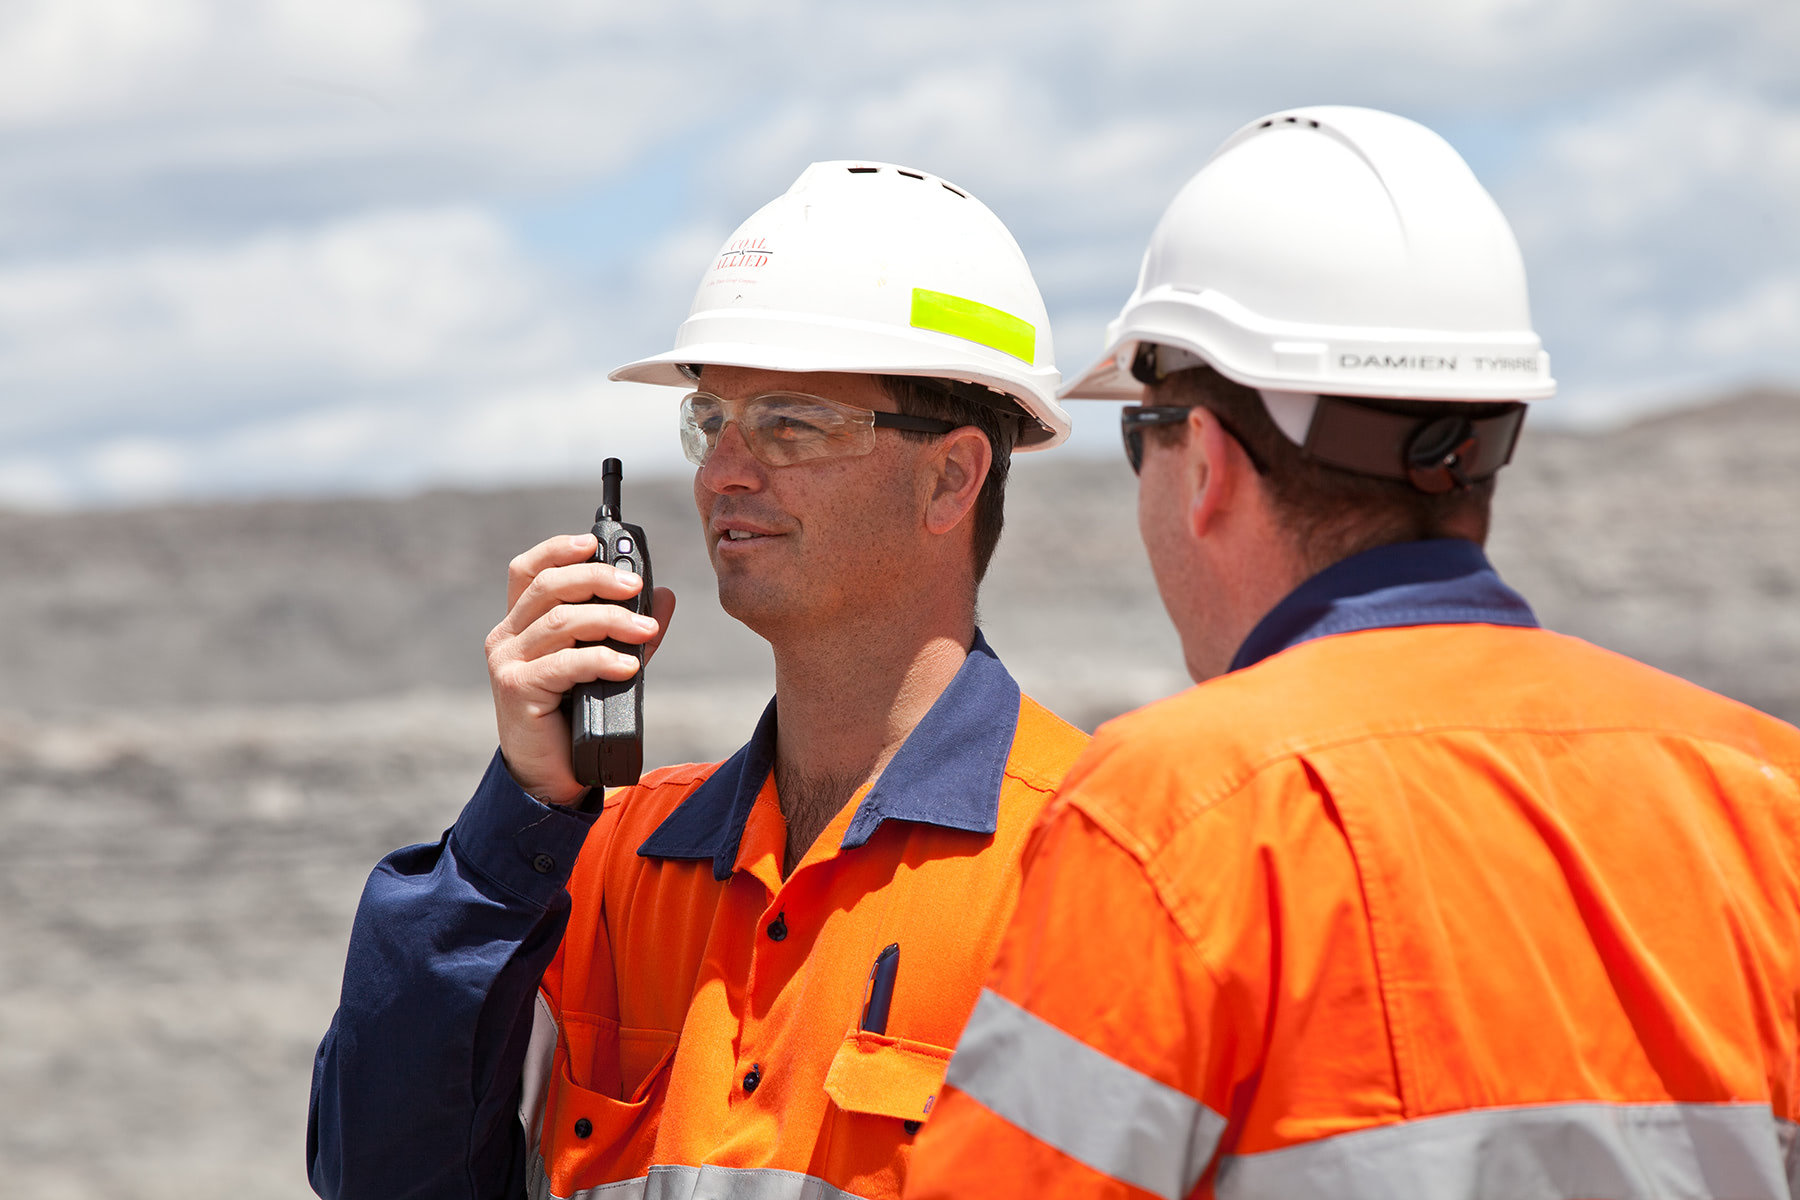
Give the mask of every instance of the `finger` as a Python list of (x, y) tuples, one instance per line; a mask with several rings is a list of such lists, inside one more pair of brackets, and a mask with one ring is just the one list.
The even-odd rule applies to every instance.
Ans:
[(652, 600), (652, 614), (657, 626), (657, 631), (653, 637), (644, 644), (644, 660), (646, 664), (660, 646), (666, 633), (677, 602), (675, 594), (668, 588), (654, 588)]
[(556, 605), (515, 637), (502, 653), (523, 660), (534, 660), (574, 646), (579, 642), (599, 642), (610, 638), (625, 643), (638, 644), (646, 642), (656, 635), (657, 627), (654, 619), (633, 613), (629, 608), (617, 604), (574, 603)]
[(526, 675), (531, 686), (557, 698), (577, 685), (602, 680), (622, 681), (631, 678), (638, 671), (639, 663), (635, 655), (625, 654), (604, 646), (586, 646), (563, 649), (539, 658), (530, 663)]
[(507, 611), (511, 611), (532, 581), (546, 569), (584, 562), (592, 558), (597, 548), (597, 541), (591, 533), (573, 535), (561, 535), (547, 539), (513, 559), (508, 566)]
[(559, 604), (583, 603), (595, 598), (627, 601), (642, 590), (642, 577), (606, 564), (585, 562), (579, 564), (548, 567), (534, 577), (513, 605), (502, 625), (509, 633), (521, 632)]

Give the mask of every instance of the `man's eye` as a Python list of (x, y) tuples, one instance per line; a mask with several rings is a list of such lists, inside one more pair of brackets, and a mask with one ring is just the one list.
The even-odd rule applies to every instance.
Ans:
[(814, 436), (824, 432), (818, 424), (804, 416), (796, 414), (777, 414), (770, 424), (771, 431), (782, 437), (797, 437)]
[(838, 423), (835, 413), (806, 407), (794, 406), (770, 410), (764, 413), (760, 422), (763, 431), (771, 437), (785, 441), (805, 441), (831, 437)]

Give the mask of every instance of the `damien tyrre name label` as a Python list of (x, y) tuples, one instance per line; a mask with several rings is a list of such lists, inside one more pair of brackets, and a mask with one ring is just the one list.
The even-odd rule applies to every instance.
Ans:
[(1345, 352), (1337, 355), (1337, 367), (1347, 371), (1387, 371), (1429, 373), (1468, 371), (1485, 372), (1536, 373), (1539, 359), (1534, 355), (1364, 354)]

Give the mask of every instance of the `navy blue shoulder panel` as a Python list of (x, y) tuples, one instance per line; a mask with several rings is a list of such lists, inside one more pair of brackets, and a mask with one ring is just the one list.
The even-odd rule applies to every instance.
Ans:
[(638, 848), (639, 857), (695, 860), (712, 859), (715, 878), (722, 881), (731, 878), (741, 837), (754, 803), (772, 768), (776, 749), (776, 704), (772, 699), (765, 709), (749, 742), (738, 750), (676, 808)]
[(841, 843), (847, 848), (863, 845), (885, 821), (896, 818), (991, 836), (998, 829), (999, 793), (1017, 727), (1021, 689), (978, 631), (970, 652), (950, 684), (911, 733), (860, 804)]
[[(1016, 730), (1021, 689), (978, 631), (968, 656), (949, 685), (914, 729), (860, 804), (841, 843), (846, 849), (862, 846), (885, 821), (899, 819), (989, 835), (997, 831), (1000, 787)], [(773, 699), (765, 710), (751, 739), (686, 798), (637, 849), (640, 857), (712, 861), (716, 880), (730, 878), (750, 811), (774, 764), (778, 710)]]
[(1335, 634), (1375, 629), (1436, 624), (1476, 623), (1535, 628), (1539, 623), (1526, 600), (1502, 582), (1477, 544), (1463, 539), (1436, 539), (1379, 546), (1329, 566), (1297, 587), (1260, 621), (1237, 651), (1229, 670), (1242, 669), (1304, 641)]

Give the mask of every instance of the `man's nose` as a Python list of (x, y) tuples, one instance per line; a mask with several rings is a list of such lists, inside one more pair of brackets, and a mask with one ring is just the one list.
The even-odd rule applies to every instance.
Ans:
[(760, 490), (767, 482), (766, 467), (751, 452), (738, 421), (727, 420), (721, 429), (706, 462), (700, 469), (700, 482), (709, 490), (717, 494)]

